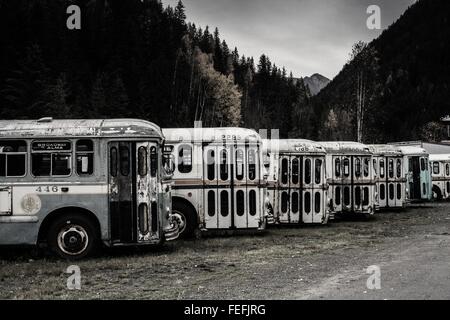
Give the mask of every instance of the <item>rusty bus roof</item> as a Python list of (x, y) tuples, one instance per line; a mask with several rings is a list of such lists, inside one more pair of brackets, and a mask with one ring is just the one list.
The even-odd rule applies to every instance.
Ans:
[(403, 152), (402, 151), (398, 146), (383, 144), (375, 144), (373, 145), (368, 145), (368, 146), (375, 156), (403, 156)]
[(450, 162), (450, 154), (430, 154), (429, 158), (431, 162), (432, 161), (447, 162)]
[(167, 141), (172, 143), (193, 142), (208, 142), (239, 141), (244, 141), (260, 143), (262, 142), (260, 135), (255, 131), (250, 129), (233, 127), (222, 127), (220, 128), (163, 128), (162, 131)]
[(124, 137), (131, 138), (142, 137), (163, 139), (161, 129), (156, 125), (148, 121), (136, 119), (97, 119), (89, 120), (85, 119), (63, 120), (54, 120), (50, 118), (44, 118), (39, 120), (4, 120), (0, 121), (0, 138), (18, 138), (75, 137)]
[(318, 142), (326, 149), (327, 153), (336, 154), (361, 155), (371, 155), (373, 154), (370, 149), (367, 145), (361, 143), (348, 141), (336, 141), (334, 142)]
[(405, 156), (427, 156), (429, 155), (427, 151), (423, 148), (412, 146), (404, 146), (400, 145), (397, 147), (399, 147), (404, 155)]
[(318, 143), (310, 140), (300, 139), (264, 139), (263, 142), (264, 150), (271, 151), (278, 151), (278, 153), (285, 153), (308, 154), (326, 154), (325, 148)]

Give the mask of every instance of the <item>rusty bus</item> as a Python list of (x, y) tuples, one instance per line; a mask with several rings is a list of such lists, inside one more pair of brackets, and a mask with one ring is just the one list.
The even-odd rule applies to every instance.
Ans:
[(407, 174), (407, 188), (409, 201), (418, 202), (432, 200), (432, 190), (431, 171), (429, 158), (429, 154), (425, 149), (417, 147), (411, 146), (398, 145), (404, 156), (404, 169)]
[(433, 193), (433, 198), (437, 200), (450, 199), (450, 154), (431, 154), (430, 158), (432, 173), (432, 181), (433, 185), (432, 189)]
[(380, 209), (393, 208), (405, 208), (408, 199), (407, 194), (407, 186), (406, 182), (407, 176), (407, 172), (405, 172), (404, 158), (403, 153), (400, 148), (392, 145), (369, 145), (370, 148), (373, 153), (373, 160), (374, 176), (376, 184), (376, 201), (377, 205)]
[(330, 184), (331, 212), (332, 217), (336, 214), (359, 214), (367, 216), (373, 215), (376, 209), (375, 202), (375, 184), (373, 172), (373, 154), (368, 146), (360, 143), (352, 142), (320, 142), (327, 152), (326, 159), (326, 170), (329, 186)]
[(191, 236), (198, 230), (202, 231), (221, 230), (260, 230), (265, 229), (268, 216), (267, 211), (266, 185), (264, 179), (264, 168), (262, 164), (262, 140), (258, 133), (252, 130), (240, 128), (190, 128), (186, 129), (162, 129), (167, 140), (166, 147), (171, 148), (174, 158), (173, 213), (177, 220), (183, 235), (187, 237)]
[(164, 138), (159, 127), (147, 121), (127, 119), (107, 120), (54, 120), (50, 118), (44, 118), (37, 121), (0, 121), (0, 245), (27, 245), (46, 244), (57, 254), (64, 258), (79, 259), (91, 254), (100, 243), (110, 246), (161, 244), (164, 240), (172, 240), (178, 237), (178, 227), (171, 216), (171, 202), (169, 181), (171, 177), (169, 166), (163, 164), (163, 150)]
[(329, 209), (328, 186), (326, 179), (325, 157), (326, 153), (324, 147), (314, 141), (295, 139), (273, 139), (271, 140), (263, 140), (264, 149), (263, 153), (265, 165), (268, 172), (268, 187), (269, 199), (273, 213), (275, 223), (284, 224), (327, 224), (329, 216)]

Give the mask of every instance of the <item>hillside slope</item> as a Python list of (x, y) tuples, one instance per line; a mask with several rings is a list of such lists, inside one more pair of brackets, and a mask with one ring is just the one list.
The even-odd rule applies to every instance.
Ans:
[[(366, 96), (366, 112), (364, 118), (363, 140), (367, 142), (380, 142), (392, 140), (408, 140), (422, 138), (424, 129), (430, 122), (437, 121), (442, 116), (450, 112), (450, 2), (445, 0), (420, 0), (410, 7), (393, 25), (383, 32), (380, 37), (368, 45), (376, 53), (377, 75), (376, 79), (367, 79), (368, 89), (375, 94)], [(319, 121), (315, 132), (317, 138), (328, 139), (339, 137), (346, 139), (354, 139), (356, 135), (356, 81), (359, 68), (356, 62), (352, 61), (346, 65), (337, 77), (313, 99), (312, 103)], [(344, 133), (341, 128), (347, 128)]]

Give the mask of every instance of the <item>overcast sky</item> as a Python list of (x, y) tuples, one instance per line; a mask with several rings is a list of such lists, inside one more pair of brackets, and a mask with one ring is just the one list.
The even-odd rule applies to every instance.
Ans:
[[(256, 61), (262, 53), (269, 55), (271, 61), (292, 71), (297, 78), (319, 73), (329, 78), (336, 76), (348, 59), (353, 44), (359, 40), (369, 41), (379, 36), (382, 30), (368, 30), (366, 23), (369, 16), (366, 12), (369, 5), (378, 5), (381, 9), (382, 29), (386, 28), (396, 20), (416, 0), (182, 0), (186, 7), (187, 20), (195, 23), (203, 28), (208, 24), (212, 32), (217, 25), (221, 34), (221, 38), (226, 40), (230, 48), (237, 46), (240, 54), (254, 57)], [(175, 5), (179, 0), (162, 0), (165, 5)]]

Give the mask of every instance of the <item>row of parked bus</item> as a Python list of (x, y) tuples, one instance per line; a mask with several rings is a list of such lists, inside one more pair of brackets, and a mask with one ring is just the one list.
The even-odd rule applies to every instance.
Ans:
[(232, 230), (264, 230), (269, 224), (325, 224), (331, 219), (344, 215), (373, 215), (376, 211), (387, 208), (404, 208), (410, 201), (431, 199), (433, 194), (440, 199), (450, 197), (450, 157), (430, 158), (424, 149), (389, 145), (366, 145), (350, 142), (315, 142), (304, 140), (264, 140), (253, 130), (238, 128), (161, 129), (153, 123), (141, 120), (120, 119), (116, 120), (56, 120), (44, 118), (39, 120), (0, 121), (0, 245), (46, 245), (63, 258), (84, 258), (102, 243), (107, 246), (156, 245), (168, 240), (191, 236), (197, 231)]

